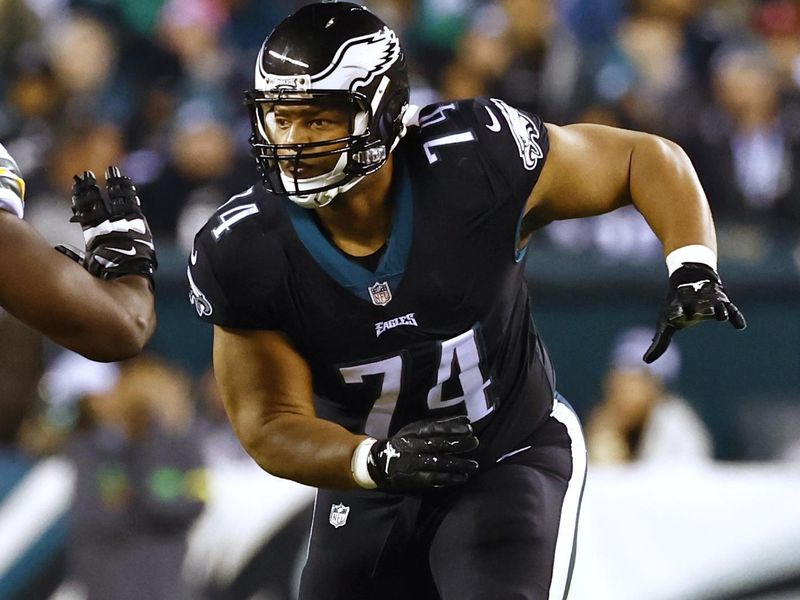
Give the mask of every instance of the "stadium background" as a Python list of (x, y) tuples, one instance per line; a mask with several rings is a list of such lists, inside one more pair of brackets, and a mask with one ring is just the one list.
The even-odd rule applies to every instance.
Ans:
[[(681, 142), (698, 168), (718, 224), (722, 276), (750, 326), (740, 335), (724, 327), (701, 327), (679, 334), (680, 366), (669, 387), (687, 399), (712, 434), (715, 462), (699, 475), (693, 467), (672, 465), (641, 471), (641, 465), (597, 466), (587, 491), (588, 548), (599, 548), (640, 570), (636, 588), (612, 583), (615, 567), (583, 555), (585, 574), (576, 581), (575, 598), (800, 598), (800, 545), (784, 543), (800, 534), (798, 471), (800, 464), (800, 64), (800, 1), (782, 0), (379, 0), (365, 2), (397, 30), (409, 53), (414, 103), (491, 94), (557, 123), (588, 121), (650, 131)], [(215, 206), (256, 181), (241, 91), (249, 87), (257, 48), (272, 26), (303, 2), (286, 0), (2, 0), (0, 8), (0, 139), (17, 159), (27, 180), (26, 217), (53, 243), (82, 243), (78, 228), (67, 223), (71, 174), (118, 163), (137, 183), (157, 241), (161, 266), (157, 276), (159, 327), (147, 350), (158, 377), (134, 379), (157, 402), (168, 396), (189, 407), (192, 435), (207, 457), (214, 451), (210, 432), (225, 436), (204, 378), (210, 359), (211, 331), (194, 317), (184, 276), (191, 236)], [(528, 266), (537, 322), (557, 366), (560, 390), (587, 421), (600, 398), (618, 334), (630, 327), (653, 324), (665, 289), (665, 271), (657, 243), (638, 214), (624, 209), (601, 218), (553, 225), (534, 236)], [(45, 512), (50, 520), (0, 548), (0, 597), (49, 597), (67, 569), (63, 549), (71, 544), (64, 511), (74, 505), (69, 463), (62, 461), (80, 398), (116, 376), (93, 366), (65, 361), (58, 350), (2, 315), (0, 319), (0, 396), (3, 439), (0, 478), (0, 523), (21, 523), (12, 511), (14, 492), (44, 468), (43, 487), (64, 500)], [(291, 579), (294, 567), (270, 563), (280, 551), (263, 551), (267, 539), (285, 523), (294, 523), (278, 541), (293, 549), (306, 517), (307, 492), (211, 460), (210, 489), (238, 516), (253, 527), (235, 526), (248, 550), (217, 544), (239, 560), (223, 569), (194, 526), (185, 573), (207, 597), (235, 597), (231, 583), (237, 575), (249, 594), (260, 580)], [(685, 511), (684, 524), (698, 518), (698, 529), (629, 531), (633, 520), (617, 514), (621, 506), (670, 524), (670, 511)], [(661, 581), (645, 567), (651, 565), (679, 569), (673, 579)], [(680, 561), (695, 554), (711, 561), (697, 573)], [(744, 548), (728, 561), (719, 559), (722, 543)], [(206, 518), (204, 531), (224, 535), (224, 528)], [(260, 598), (281, 598), (276, 586)], [(641, 504), (625, 504), (638, 493)]]

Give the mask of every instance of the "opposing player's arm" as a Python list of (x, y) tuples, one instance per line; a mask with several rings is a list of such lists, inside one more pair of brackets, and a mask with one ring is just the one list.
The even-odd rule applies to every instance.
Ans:
[(548, 123), (550, 149), (539, 180), (527, 202), (525, 226), (528, 232), (555, 220), (598, 215), (632, 203), (643, 216), (662, 243), (665, 255), (680, 247), (701, 244), (716, 252), (716, 236), (707, 200), (695, 171), (687, 155), (677, 144), (650, 134), (591, 124), (579, 124), (560, 127)]
[(139, 352), (155, 328), (154, 299), (147, 280), (139, 276), (127, 276), (112, 280), (102, 280), (91, 275), (81, 266), (55, 250), (28, 224), (11, 213), (0, 210), (0, 305), (22, 321), (39, 330), (58, 343), (95, 360), (107, 361), (127, 358)]
[(344, 489), (358, 487), (351, 473), (351, 459), (356, 447), (367, 436), (355, 436), (339, 425), (316, 417), (313, 402), (312, 379), (309, 367), (284, 334), (276, 331), (257, 331), (233, 329), (214, 326), (214, 369), (226, 411), (236, 433), (245, 449), (262, 468), (271, 474), (313, 486)]

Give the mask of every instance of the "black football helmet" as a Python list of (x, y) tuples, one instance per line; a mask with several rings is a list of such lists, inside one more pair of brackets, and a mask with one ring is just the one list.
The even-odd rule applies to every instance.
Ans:
[[(395, 32), (369, 10), (350, 2), (320, 2), (304, 6), (280, 23), (263, 43), (256, 64), (254, 89), (245, 92), (245, 101), (249, 109), (252, 128), (250, 144), (265, 186), (271, 192), (287, 196), (306, 209), (324, 206), (338, 194), (350, 189), (366, 175), (380, 168), (405, 132), (404, 116), (408, 109), (409, 88), (405, 56)], [(332, 140), (284, 144), (271, 140), (269, 134), (270, 115), (278, 105), (306, 106), (318, 104), (344, 107), (348, 111), (350, 123), (349, 134)], [(297, 167), (303, 160), (338, 156), (333, 169), (319, 176), (299, 178)]]

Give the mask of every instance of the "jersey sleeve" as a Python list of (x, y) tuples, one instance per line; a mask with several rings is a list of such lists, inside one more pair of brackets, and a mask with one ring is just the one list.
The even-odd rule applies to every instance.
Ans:
[(251, 208), (253, 215), (229, 228), (219, 226), (220, 214), (216, 214), (196, 236), (187, 271), (189, 287), (189, 300), (201, 320), (221, 326), (240, 329), (283, 329), (280, 309), (285, 269), (283, 255), (275, 241), (271, 241), (260, 227), (255, 204), (234, 207), (234, 211)]
[(18, 166), (14, 160), (2, 144), (0, 144), (0, 210), (4, 210), (12, 213), (22, 218), (24, 205), (25, 183), (21, 176)]
[(511, 190), (511, 195), (521, 210), (538, 179), (546, 159), (549, 148), (549, 142), (546, 128), (542, 119), (537, 115), (517, 109), (496, 98), (476, 98), (469, 101), (471, 108), (472, 130), (477, 139), (484, 160), (490, 164), (497, 179), (504, 182)]

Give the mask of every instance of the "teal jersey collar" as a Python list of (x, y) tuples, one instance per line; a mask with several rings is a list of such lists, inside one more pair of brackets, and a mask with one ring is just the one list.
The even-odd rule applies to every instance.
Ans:
[(405, 271), (410, 251), (413, 227), (413, 202), (410, 179), (407, 170), (400, 160), (395, 160), (396, 169), (395, 176), (389, 191), (389, 201), (393, 201), (395, 206), (392, 225), (385, 252), (381, 259), (375, 272), (371, 272), (356, 262), (347, 258), (320, 230), (310, 210), (302, 208), (291, 202), (287, 203), (289, 217), (299, 238), (307, 250), (320, 266), (337, 282), (352, 293), (368, 302), (380, 305), (388, 302), (386, 294), (379, 296), (377, 301), (370, 289), (382, 289), (384, 283), (388, 288), (390, 297), (399, 286)]

